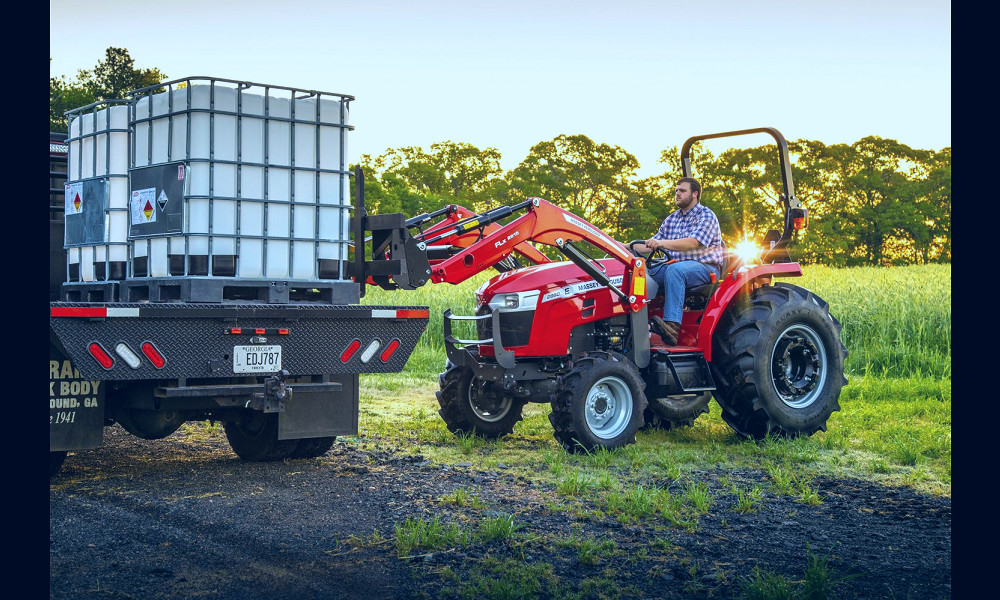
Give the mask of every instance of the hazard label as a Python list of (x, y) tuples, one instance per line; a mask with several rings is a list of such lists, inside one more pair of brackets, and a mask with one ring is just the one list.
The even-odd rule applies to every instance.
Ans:
[(157, 204), (155, 200), (156, 187), (132, 191), (130, 204), (132, 224), (141, 224), (152, 223), (156, 221), (157, 211)]
[(82, 182), (77, 182), (70, 184), (65, 184), (65, 215), (81, 214), (83, 210), (83, 186)]

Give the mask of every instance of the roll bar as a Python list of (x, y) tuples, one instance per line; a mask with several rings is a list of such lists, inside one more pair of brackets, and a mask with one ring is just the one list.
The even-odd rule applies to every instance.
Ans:
[(781, 235), (772, 248), (763, 255), (764, 263), (770, 257), (779, 255), (778, 250), (786, 248), (800, 220), (804, 224), (807, 214), (807, 210), (796, 197), (794, 191), (793, 177), (790, 163), (787, 142), (779, 131), (771, 127), (761, 127), (748, 129), (694, 136), (685, 141), (681, 150), (682, 171), (685, 177), (691, 177), (691, 169), (690, 150), (694, 143), (703, 140), (759, 133), (766, 133), (773, 137), (778, 148), (778, 154), (781, 172), (783, 191), (781, 198), (785, 215), (785, 224)]

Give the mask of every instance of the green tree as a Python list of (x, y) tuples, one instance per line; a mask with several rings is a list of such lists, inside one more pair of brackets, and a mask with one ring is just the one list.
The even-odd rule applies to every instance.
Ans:
[(951, 224), (952, 213), (951, 200), (951, 147), (932, 153), (928, 160), (928, 173), (924, 183), (924, 194), (929, 206), (927, 212), (929, 230), (932, 241), (924, 249), (923, 262), (937, 261), (942, 262), (950, 262), (952, 233)]
[[(812, 257), (837, 266), (904, 264), (919, 261), (923, 248), (932, 242), (931, 220), (939, 210), (929, 199), (928, 165), (934, 153), (923, 150), (916, 150), (894, 140), (870, 136), (850, 145), (842, 144), (826, 146), (818, 142), (800, 143), (796, 145), (801, 152), (799, 164), (804, 176), (798, 180), (809, 197), (799, 194), (810, 211), (809, 252)], [(950, 206), (950, 169), (949, 165), (947, 201)]]
[(428, 153), (422, 147), (407, 147), (389, 150), (374, 158), (364, 154), (361, 163), (366, 172), (367, 181), (377, 180), (373, 194), (366, 193), (366, 201), (371, 197), (373, 206), (384, 207), (386, 212), (402, 212), (408, 215), (414, 215), (435, 210), (451, 203), (456, 203), (475, 210), (483, 210), (496, 204), (504, 186), (503, 171), (500, 165), (501, 154), (494, 148), (480, 149), (470, 144), (446, 141), (432, 144)]
[(74, 80), (68, 80), (66, 76), (50, 77), (50, 130), (64, 132), (68, 130), (64, 112), (102, 100), (125, 99), (129, 91), (157, 84), (167, 78), (159, 69), (137, 69), (127, 50), (123, 48), (108, 47), (105, 52), (105, 58), (97, 63), (93, 69), (79, 70)]
[(582, 217), (616, 237), (620, 237), (624, 232), (621, 223), (624, 216), (633, 212), (632, 205), (638, 200), (634, 182), (639, 166), (637, 159), (621, 147), (596, 143), (584, 135), (561, 135), (549, 141), (541, 142), (532, 147), (528, 155), (509, 175), (510, 191), (512, 195), (543, 197), (569, 211)]
[(78, 81), (70, 81), (64, 76), (50, 78), (50, 131), (66, 133), (67, 129), (67, 123), (64, 113), (69, 110), (92, 103), (95, 99), (90, 89)]

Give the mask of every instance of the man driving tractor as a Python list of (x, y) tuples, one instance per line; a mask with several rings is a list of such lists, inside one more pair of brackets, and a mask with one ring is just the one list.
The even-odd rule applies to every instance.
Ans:
[(656, 315), (650, 318), (667, 345), (676, 345), (681, 322), (685, 288), (711, 283), (711, 274), (721, 278), (724, 261), (724, 249), (718, 218), (712, 210), (700, 203), (701, 185), (695, 178), (685, 177), (676, 182), (675, 203), (678, 209), (666, 217), (655, 235), (636, 247), (642, 253), (660, 251), (667, 255), (670, 261), (650, 268), (648, 275), (648, 296), (652, 298), (656, 296), (658, 289), (663, 289), (664, 297), (663, 319)]

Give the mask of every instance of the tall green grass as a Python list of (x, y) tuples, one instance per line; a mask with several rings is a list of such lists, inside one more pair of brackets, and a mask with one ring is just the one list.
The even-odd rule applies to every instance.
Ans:
[[(849, 351), (846, 369), (849, 374), (891, 378), (900, 377), (928, 377), (948, 380), (951, 376), (951, 265), (927, 265), (887, 268), (866, 267), (839, 269), (807, 264), (802, 278), (784, 278), (780, 280), (807, 288), (829, 303), (831, 312), (843, 324), (842, 339)], [(430, 307), (430, 322), (410, 361), (407, 372), (431, 375), (440, 371), (445, 359), (442, 327), (444, 310), (450, 308), (456, 314), (472, 315), (475, 309), (474, 291), (494, 273), (486, 272), (458, 285), (429, 284), (415, 291), (388, 291), (370, 287), (362, 303), (393, 305), (425, 305)], [(459, 332), (465, 337), (471, 333), (470, 329)]]
[(838, 269), (821, 266), (805, 266), (803, 277), (786, 280), (811, 290), (829, 303), (832, 313), (843, 325), (842, 338), (850, 353), (846, 366), (849, 373), (891, 378), (912, 376), (951, 379), (951, 265), (920, 265), (888, 268), (869, 267)]

